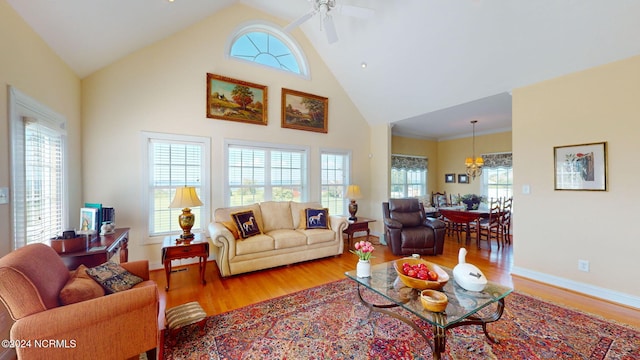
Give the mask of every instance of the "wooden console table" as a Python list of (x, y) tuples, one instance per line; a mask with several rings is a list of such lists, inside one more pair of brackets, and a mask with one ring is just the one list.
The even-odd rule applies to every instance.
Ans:
[(176, 235), (171, 236), (167, 236), (164, 238), (162, 250), (162, 261), (164, 265), (166, 276), (166, 280), (167, 284), (164, 290), (168, 291), (170, 286), (170, 276), (172, 269), (171, 261), (174, 260), (197, 257), (199, 261), (200, 277), (202, 284), (206, 284), (205, 276), (206, 262), (209, 255), (209, 243), (206, 237), (202, 234), (195, 234), (195, 238), (189, 243), (183, 243), (177, 244), (176, 239)]
[(59, 255), (69, 270), (75, 270), (78, 266), (82, 264), (88, 267), (94, 267), (102, 264), (110, 260), (119, 252), (118, 260), (122, 263), (128, 261), (128, 248), (129, 228), (117, 228), (113, 234), (105, 235), (97, 235), (90, 241), (86, 250), (69, 253), (60, 253)]
[(348, 227), (342, 233), (347, 234), (348, 248), (351, 249), (351, 244), (353, 237), (353, 233), (361, 231), (366, 231), (367, 235), (367, 241), (369, 241), (370, 230), (369, 227), (369, 223), (377, 221), (376, 220), (362, 217), (357, 217), (357, 220), (353, 221), (349, 221)]

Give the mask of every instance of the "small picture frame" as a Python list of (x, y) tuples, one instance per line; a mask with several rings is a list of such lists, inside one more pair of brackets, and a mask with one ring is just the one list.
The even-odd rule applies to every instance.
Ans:
[(468, 184), (469, 182), (469, 176), (465, 174), (458, 174), (458, 183)]
[(455, 174), (451, 173), (449, 174), (445, 174), (445, 183), (456, 183)]
[(607, 191), (607, 143), (605, 142), (604, 142), (554, 147), (554, 190), (595, 191)]
[(98, 208), (85, 208), (80, 208), (80, 222), (79, 231), (76, 233), (83, 234), (91, 234), (96, 232), (97, 220), (97, 216)]

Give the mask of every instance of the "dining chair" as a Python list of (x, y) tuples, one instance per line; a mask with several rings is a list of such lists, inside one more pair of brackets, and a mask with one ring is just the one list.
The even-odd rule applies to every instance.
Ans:
[(501, 219), (501, 210), (497, 201), (491, 201), (489, 207), (489, 214), (488, 218), (480, 219), (477, 223), (477, 245), (479, 249), (481, 240), (486, 240), (491, 250), (491, 239), (496, 239), (497, 247), (501, 248), (501, 234), (502, 230)]
[(512, 213), (512, 208), (513, 198), (509, 197), (504, 200), (502, 206), (500, 224), (501, 222), (501, 231), (503, 243), (507, 244), (511, 244), (511, 237), (510, 232)]
[(450, 205), (448, 203), (447, 195), (446, 191), (442, 193), (438, 192), (432, 192), (431, 198), (432, 198), (431, 202), (433, 206), (437, 208)]

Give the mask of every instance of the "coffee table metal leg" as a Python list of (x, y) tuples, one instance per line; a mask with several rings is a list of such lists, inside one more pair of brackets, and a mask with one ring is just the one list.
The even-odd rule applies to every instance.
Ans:
[(486, 325), (490, 323), (494, 322), (500, 319), (503, 313), (505, 306), (505, 302), (504, 297), (496, 302), (497, 306), (493, 313), (490, 314), (486, 317), (479, 317), (475, 315), (472, 315), (465, 319), (457, 323), (449, 325), (446, 329), (460, 326), (471, 325), (481, 325), (484, 333), (487, 339), (492, 343), (496, 343), (500, 342), (496, 340), (488, 333)]
[[(358, 296), (362, 304), (364, 304), (370, 311), (368, 318), (370, 316), (372, 311), (382, 313), (393, 317), (405, 323), (410, 326), (425, 339), (425, 343), (429, 344), (429, 339), (422, 329), (416, 325), (413, 321), (387, 309), (398, 307), (398, 304), (387, 304), (379, 305), (370, 303), (363, 299), (361, 292), (362, 287), (358, 283)], [(440, 354), (445, 350), (446, 340), (446, 329), (442, 327), (433, 325), (434, 339), (434, 344), (432, 348), (433, 352), (433, 358), (437, 360), (440, 359)], [(446, 319), (446, 315), (442, 313), (435, 313), (435, 320), (442, 325)]]

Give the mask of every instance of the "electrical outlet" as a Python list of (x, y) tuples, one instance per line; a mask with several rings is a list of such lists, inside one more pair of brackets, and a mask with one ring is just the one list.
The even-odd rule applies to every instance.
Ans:
[(9, 188), (7, 187), (3, 187), (1, 188), (0, 189), (0, 204), (8, 204), (9, 202)]
[(578, 268), (580, 271), (589, 272), (589, 261), (587, 260), (578, 260)]

